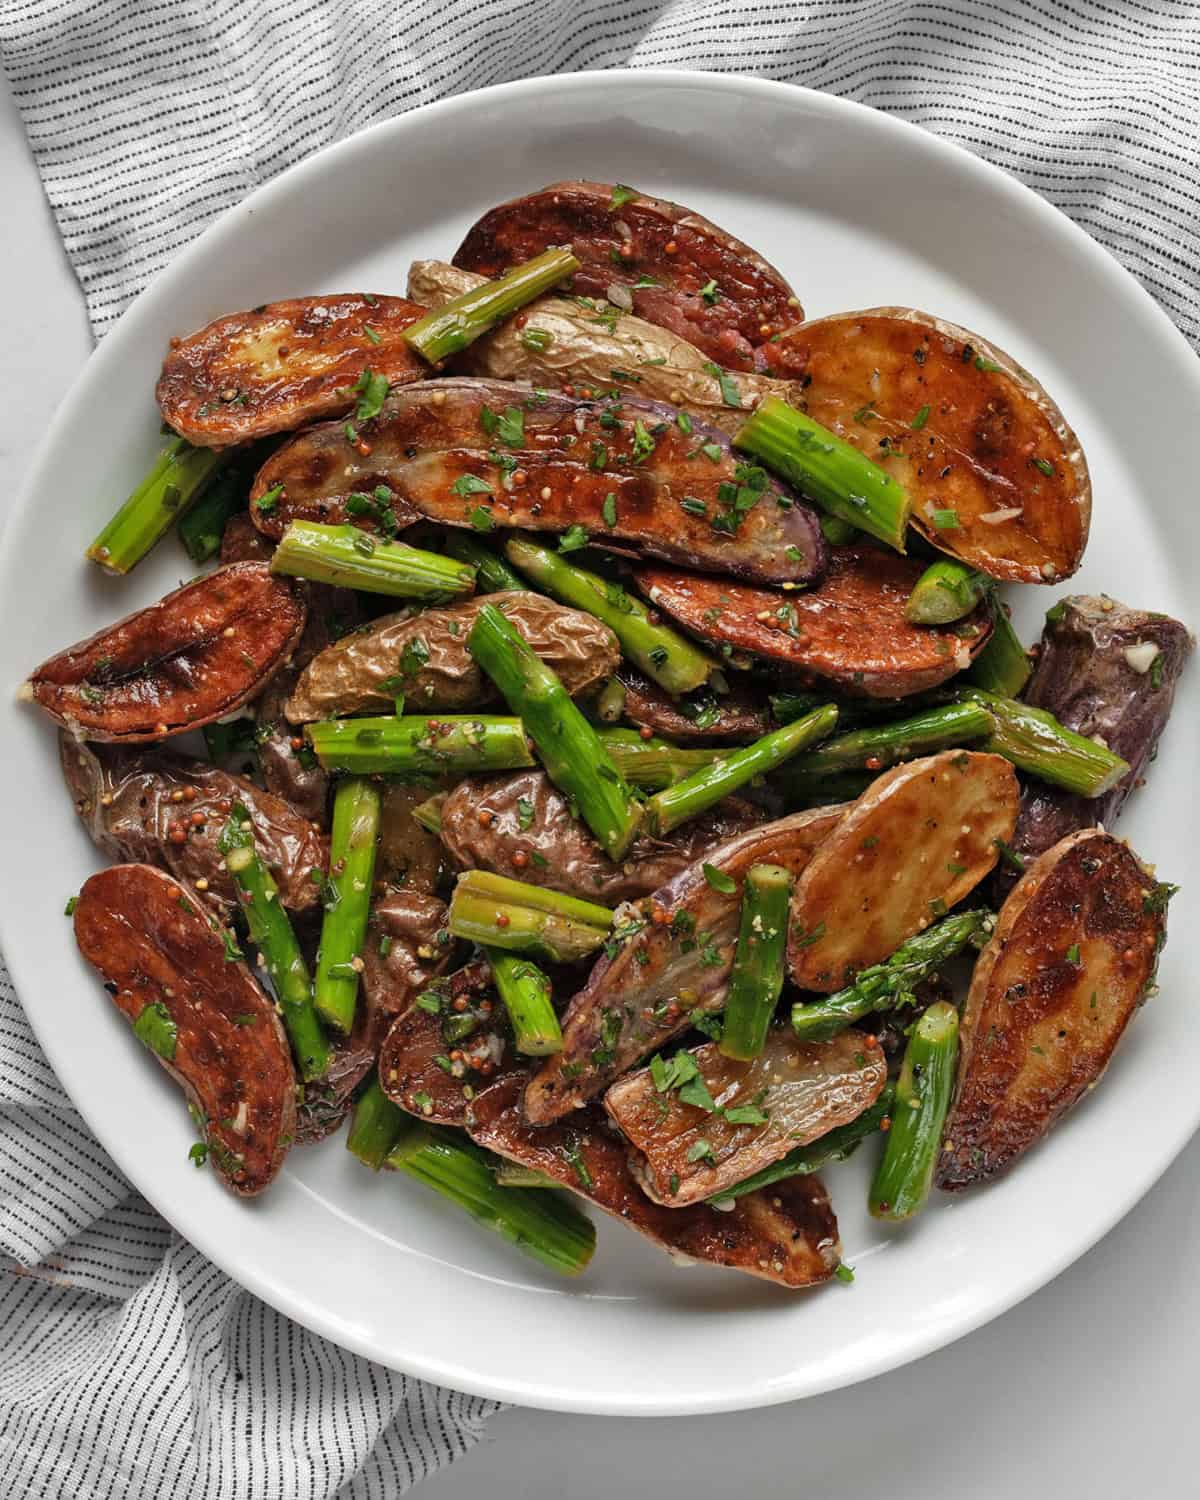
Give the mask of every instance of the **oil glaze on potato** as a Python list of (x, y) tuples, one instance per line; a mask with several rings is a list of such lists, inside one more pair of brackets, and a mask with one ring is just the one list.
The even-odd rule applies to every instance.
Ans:
[(1056, 405), (1038, 383), (1001, 350), (956, 325), (911, 309), (880, 308), (821, 319), (792, 330), (784, 338), (794, 364), (805, 372), (804, 410), (814, 419), (882, 464), (913, 498), (912, 522), (934, 545), (995, 578), (1033, 583), (1060, 581), (1077, 570), (1088, 538), (1092, 490), (1082, 448)]
[(182, 1088), (199, 1121), (211, 1162), (223, 1181), (239, 1195), (260, 1193), (277, 1173), (295, 1132), (296, 1080), (287, 1040), (274, 1007), (243, 962), (230, 959), (222, 929), (190, 888), (150, 865), (113, 866), (92, 876), (81, 890), (74, 913), (74, 934), (83, 957), (98, 970), (114, 1002)]
[(951, 627), (914, 626), (905, 619), (905, 604), (924, 567), (920, 564), (868, 543), (830, 549), (827, 575), (812, 589), (782, 594), (732, 581), (644, 565), (634, 573), (639, 588), (648, 600), (701, 640), (783, 664), (804, 680), (828, 682), (851, 694), (880, 697), (903, 697), (935, 687), (966, 667), (985, 643), (991, 628), (982, 610)]
[(291, 299), (222, 317), (184, 339), (174, 342), (163, 364), (156, 395), (163, 418), (176, 432), (196, 445), (219, 448), (298, 428), (309, 422), (352, 412), (358, 399), (351, 389), (366, 369), (395, 386), (424, 378), (429, 368), (404, 342), (400, 332), (423, 315), (426, 309), (401, 298), (352, 294)]
[(134, 742), (157, 740), (203, 726), (228, 714), (256, 695), (290, 656), (301, 635), (307, 617), (301, 590), (289, 579), (272, 576), (266, 563), (246, 562), (223, 567), (188, 584), (163, 599), (50, 658), (35, 671), (21, 695), (36, 702), (70, 732), (88, 740)]
[(511, 1074), (482, 1089), (468, 1107), (467, 1130), (477, 1143), (512, 1161), (539, 1170), (675, 1256), (739, 1270), (794, 1289), (829, 1280), (841, 1260), (837, 1223), (828, 1195), (818, 1176), (798, 1176), (738, 1198), (732, 1211), (722, 1212), (702, 1202), (674, 1210), (652, 1202), (641, 1190), (629, 1166), (627, 1149), (608, 1128), (600, 1109), (594, 1105), (552, 1125), (535, 1128), (523, 1116), (520, 1104), (523, 1075)]
[(903, 943), (965, 897), (993, 869), (998, 857), (997, 840), (1010, 841), (1018, 810), (1019, 786), (1011, 764), (995, 755), (953, 750), (900, 764), (877, 778), (816, 852), (798, 880), (791, 905), (787, 964), (792, 981), (802, 989), (831, 992), (841, 988), (858, 970), (887, 958)]
[(803, 317), (799, 302), (781, 274), (750, 247), (706, 219), (679, 205), (609, 184), (569, 180), (492, 208), (474, 224), (453, 258), (453, 265), (491, 278), (553, 246), (569, 246), (581, 264), (571, 279), (572, 293), (604, 298), (613, 286), (622, 288), (639, 317), (674, 331), (719, 364), (737, 370), (785, 371), (787, 347), (769, 342), (773, 334)]
[(1158, 953), (1165, 938), (1165, 894), (1127, 846), (1100, 829), (1085, 829), (1061, 841), (1031, 865), (1003, 906), (995, 932), (977, 962), (961, 1024), (961, 1050), (957, 1086), (945, 1132), (937, 1180), (943, 1189), (962, 1189), (1006, 1170), (1099, 1080), (1126, 1027), (1152, 983)]

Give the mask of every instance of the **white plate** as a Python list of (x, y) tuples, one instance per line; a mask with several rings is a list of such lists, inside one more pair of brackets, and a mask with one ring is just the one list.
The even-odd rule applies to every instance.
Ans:
[[(1194, 453), (1200, 370), (1183, 340), (1132, 278), (1067, 220), (1000, 172), (941, 140), (869, 109), (787, 86), (730, 77), (643, 72), (551, 77), (457, 98), (374, 128), (295, 167), (225, 216), (159, 278), (106, 339), (63, 404), (11, 520), (0, 566), (0, 679), (11, 689), (43, 657), (167, 591), (190, 567), (170, 540), (128, 581), (109, 580), (82, 562), (83, 548), (156, 451), (153, 381), (167, 339), (228, 311), (282, 296), (363, 288), (402, 293), (411, 257), (450, 254), (477, 213), (501, 199), (568, 176), (626, 181), (695, 207), (763, 251), (795, 284), (810, 316), (881, 303), (925, 307), (993, 338), (1044, 380), (1084, 440), (1095, 482), (1094, 536), (1076, 585), (1199, 620)], [(336, 1140), (295, 1154), (264, 1200), (241, 1204), (186, 1161), (193, 1132), (173, 1086), (141, 1051), (73, 947), (62, 904), (100, 860), (69, 810), (48, 722), (29, 709), (4, 709), (0, 905), (4, 950), (41, 1043), (86, 1120), (129, 1178), (204, 1253), (267, 1301), (353, 1350), (436, 1381), (529, 1405), (618, 1414), (701, 1413), (778, 1402), (847, 1384), (911, 1361), (995, 1316), (1063, 1270), (1139, 1200), (1200, 1122), (1200, 1044), (1184, 938), (1196, 920), (1194, 688), (1188, 683), (1150, 781), (1121, 826), (1165, 875), (1181, 883), (1159, 997), (1134, 1024), (1103, 1087), (1004, 1183), (932, 1207), (910, 1231), (880, 1231), (862, 1209), (867, 1154), (829, 1175), (856, 1284), (798, 1295), (712, 1268), (679, 1269), (646, 1243), (604, 1218), (593, 1267), (577, 1285), (555, 1281), (413, 1182), (363, 1171)], [(1030, 637), (1057, 590), (1019, 592), (1018, 620)]]

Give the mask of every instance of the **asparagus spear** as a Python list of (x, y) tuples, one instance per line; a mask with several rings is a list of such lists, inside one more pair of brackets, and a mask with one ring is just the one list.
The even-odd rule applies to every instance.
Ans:
[(729, 751), (719, 748), (685, 748), (658, 737), (643, 738), (639, 731), (623, 728), (606, 728), (599, 732), (600, 741), (620, 773), (632, 784), (645, 790), (658, 790), (670, 786), (727, 755)]
[(242, 803), (235, 803), (217, 841), (227, 869), (237, 884), (252, 940), (259, 950), (274, 989), (303, 1079), (310, 1080), (323, 1076), (329, 1065), (329, 1049), (312, 1002), (312, 988), (309, 972), (288, 917), (278, 898), (278, 888), (256, 851), (250, 815)]
[(485, 604), (474, 621), (467, 645), (473, 657), (494, 682), (514, 713), (519, 713), (550, 778), (575, 804), (602, 848), (614, 861), (622, 859), (639, 831), (643, 811), (594, 730), (571, 699), (556, 674), (543, 662), (499, 610)]
[[(772, 717), (776, 723), (782, 725), (787, 724), (821, 706), (828, 701), (827, 696), (811, 693), (785, 691), (770, 695), (768, 700)], [(839, 715), (841, 721), (842, 711), (839, 704)]]
[(589, 1263), (595, 1246), (595, 1226), (559, 1193), (498, 1187), (493, 1171), (494, 1158), (461, 1134), (407, 1120), (399, 1140), (388, 1155), (385, 1165), (415, 1178), (466, 1210), (471, 1216), (553, 1270), (569, 1275), (579, 1274)]
[(503, 558), (478, 541), (467, 531), (456, 528), (446, 528), (441, 543), (449, 556), (476, 569), (476, 592), (481, 593), (509, 591), (530, 591), (526, 582)]
[(434, 835), (439, 835), (441, 831), (441, 809), (446, 793), (436, 793), (425, 801), (412, 808), (410, 815), (418, 825)]
[(516, 1050), (523, 1055), (544, 1056), (562, 1050), (562, 1034), (551, 1001), (551, 984), (547, 976), (530, 961), (497, 948), (485, 947), (484, 952), (490, 966), (496, 989), (507, 1010), (512, 1025)]
[(523, 538), (513, 538), (505, 544), (505, 557), (542, 590), (565, 603), (601, 619), (616, 635), (624, 655), (672, 696), (680, 696), (704, 684), (718, 663), (669, 625), (652, 623), (647, 607), (617, 583), (575, 565), (556, 552)]
[(566, 962), (592, 953), (608, 939), (613, 915), (608, 908), (523, 882), (473, 869), (460, 875), (450, 904), (448, 925), (451, 934), (479, 944), (553, 962)]
[[(596, 719), (605, 724), (614, 724), (619, 721), (624, 711), (626, 699), (626, 689), (617, 677), (611, 677), (606, 682), (596, 698), (594, 707)], [(614, 764), (621, 768), (614, 757)]]
[(373, 1077), (355, 1102), (347, 1142), (347, 1149), (366, 1165), (377, 1171), (382, 1166), (386, 1157), (398, 1142), (405, 1127), (407, 1115), (385, 1095), (377, 1077)]
[(361, 952), (368, 919), (380, 823), (381, 797), (378, 788), (362, 777), (349, 777), (336, 784), (330, 843), (330, 869), (314, 987), (314, 1004), (321, 1018), (345, 1035), (353, 1027), (362, 961)]
[(834, 516), (874, 536), (903, 553), (911, 501), (905, 490), (885, 471), (865, 457), (860, 451), (776, 397), (766, 398), (733, 437), (733, 446), (761, 461)]
[(985, 646), (966, 671), (965, 677), (980, 689), (1009, 698), (1017, 698), (1032, 673), (1031, 662), (1013, 627), (1007, 610), (993, 590), (990, 596), (992, 633)]
[(538, 296), (573, 274), (579, 267), (579, 262), (569, 248), (552, 248), (515, 267), (500, 277), (463, 293), (430, 312), (401, 332), (405, 341), (433, 365), (465, 349), (477, 339)]
[(732, 1207), (736, 1198), (796, 1175), (807, 1175), (817, 1172), (830, 1162), (843, 1160), (853, 1152), (863, 1140), (883, 1128), (883, 1122), (891, 1117), (895, 1093), (894, 1084), (888, 1082), (874, 1103), (861, 1115), (847, 1124), (836, 1128), (809, 1144), (796, 1148), (786, 1156), (708, 1200), (715, 1208), (726, 1209)]
[(353, 525), (334, 525), (305, 521), (291, 521), (272, 556), (271, 571), (301, 577), (325, 584), (392, 596), (438, 601), (471, 594), (475, 586), (475, 568), (437, 554), (373, 536)]
[(914, 586), (906, 605), (905, 616), (909, 622), (922, 625), (939, 625), (953, 622), (971, 613), (990, 587), (990, 578), (954, 559), (941, 557), (927, 568)]
[(790, 790), (792, 777), (810, 779), (848, 770), (867, 769), (875, 772), (883, 767), (940, 749), (962, 745), (983, 738), (995, 728), (992, 716), (981, 704), (963, 702), (931, 709), (911, 717), (884, 724), (856, 729), (827, 741), (818, 748), (789, 762), (776, 779), (785, 790)]
[(788, 917), (792, 881), (790, 873), (779, 865), (761, 864), (750, 867), (743, 884), (739, 934), (732, 968), (719, 1051), (727, 1057), (748, 1061), (760, 1055), (765, 1045), (768, 1029), (782, 990)]
[(834, 546), (846, 545), (856, 540), (859, 535), (859, 528), (838, 516), (826, 513), (819, 519), (822, 533), (828, 543)]
[(789, 757), (829, 734), (837, 724), (838, 710), (832, 705), (828, 705), (764, 736), (750, 745), (734, 750), (684, 779), (655, 794), (646, 805), (647, 823), (655, 835), (662, 837), (686, 820), (704, 811), (757, 775), (773, 770)]
[(497, 1186), (511, 1188), (556, 1189), (560, 1186), (557, 1180), (535, 1168), (527, 1167), (505, 1159), (498, 1159), (494, 1168), (494, 1175)]
[(1096, 740), (1082, 736), (1060, 724), (1049, 712), (975, 688), (959, 690), (959, 700), (984, 706), (992, 716), (995, 727), (979, 746), (982, 750), (1005, 757), (1020, 770), (1083, 797), (1095, 798), (1110, 790), (1130, 769), (1127, 762)]
[(789, 810), (826, 806), (856, 800), (875, 779), (875, 772), (860, 771), (813, 772), (794, 771), (789, 766), (787, 778), (783, 784)]
[(195, 447), (180, 438), (175, 438), (162, 450), (150, 471), (87, 549), (86, 556), (112, 574), (127, 574), (179, 518), (184, 511), (199, 495), (220, 467), (228, 461), (229, 452)]
[(991, 932), (995, 920), (991, 911), (976, 909), (950, 915), (910, 939), (883, 962), (861, 970), (851, 985), (836, 993), (806, 1002), (795, 1002), (791, 1011), (792, 1025), (798, 1037), (806, 1041), (825, 1041), (871, 1012), (911, 1004), (913, 988), (970, 943), (980, 947)]
[(535, 764), (520, 720), (512, 717), (455, 715), (436, 718), (419, 716), (355, 718), (312, 722), (304, 730), (318, 760), (325, 769), (361, 773), (389, 773), (394, 774), (486, 771), (527, 767)]
[(958, 1015), (953, 1005), (943, 1000), (930, 1005), (918, 1020), (909, 1039), (897, 1085), (892, 1121), (870, 1190), (869, 1207), (872, 1216), (893, 1221), (905, 1221), (920, 1210), (928, 1196), (951, 1097), (958, 1052)]
[(177, 529), (180, 540), (190, 559), (199, 566), (218, 554), (226, 525), (231, 517), (246, 508), (252, 469), (242, 459), (220, 468), (200, 496), (179, 519)]

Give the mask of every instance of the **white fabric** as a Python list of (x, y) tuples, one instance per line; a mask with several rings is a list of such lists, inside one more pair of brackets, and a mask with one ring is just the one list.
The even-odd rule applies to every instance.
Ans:
[[(216, 214), (294, 161), (375, 121), (450, 94), (522, 76), (619, 66), (693, 66), (800, 82), (906, 116), (1004, 166), (1073, 216), (1139, 277), (1194, 342), (1200, 340), (1200, 243), (1193, 230), (1200, 198), (1200, 6), (1180, 0), (809, 0), (740, 4), (732, 0), (196, 0), (0, 0), (0, 51), (97, 336), (102, 335), (141, 287)], [(393, 1496), (476, 1441), (493, 1406), (385, 1371), (313, 1337), (231, 1284), (138, 1200), (81, 1123), (43, 1059), (0, 967), (0, 1246), (14, 1273), (0, 1284), (0, 1488), (7, 1500), (369, 1500)]]

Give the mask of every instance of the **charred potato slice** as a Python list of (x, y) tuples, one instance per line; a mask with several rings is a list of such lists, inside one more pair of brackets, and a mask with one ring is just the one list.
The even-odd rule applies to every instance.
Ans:
[(668, 328), (701, 350), (707, 358), (731, 369), (786, 372), (787, 350), (769, 342), (774, 333), (803, 317), (799, 301), (779, 272), (747, 245), (689, 209), (616, 185), (570, 180), (493, 208), (473, 225), (453, 259), (454, 266), (491, 278), (553, 246), (570, 246), (581, 265), (572, 278), (572, 292), (603, 299), (617, 286), (619, 299), (646, 321)]
[(877, 778), (818, 849), (798, 880), (792, 901), (787, 963), (792, 981), (802, 988), (831, 993), (846, 984), (859, 969), (880, 961), (962, 899), (992, 870), (998, 858), (997, 841), (1009, 842), (1018, 812), (1019, 789), (1013, 767), (999, 756), (955, 750), (900, 764)]
[(1061, 581), (1077, 570), (1088, 538), (1092, 487), (1080, 443), (1045, 390), (1001, 350), (961, 327), (910, 309), (880, 308), (821, 319), (791, 330), (784, 337), (791, 363), (804, 371), (804, 408), (809, 416), (884, 465), (913, 498), (912, 523), (937, 547), (997, 579), (1034, 583)]
[(616, 675), (624, 690), (623, 716), (628, 722), (680, 743), (720, 740), (747, 741), (759, 738), (773, 727), (761, 694), (742, 687), (735, 682), (727, 694), (718, 695), (706, 689), (685, 699), (673, 699), (661, 688), (627, 663), (622, 663)]
[(426, 309), (401, 298), (355, 294), (289, 299), (220, 318), (186, 338), (174, 341), (163, 365), (155, 396), (166, 423), (195, 445), (219, 448), (299, 428), (308, 422), (352, 412), (358, 399), (353, 389), (365, 372), (393, 387), (424, 378), (428, 369), (402, 338), (402, 330), (425, 314)]
[(94, 874), (82, 887), (74, 912), (74, 932), (82, 956), (98, 970), (116, 1006), (130, 1020), (137, 1035), (183, 1089), (204, 1134), (208, 1156), (223, 1183), (246, 1197), (263, 1191), (277, 1173), (293, 1137), (296, 1123), (296, 1080), (287, 1040), (273, 1005), (242, 962), (229, 960), (226, 934), (192, 890), (165, 873), (145, 865), (119, 865)]
[(384, 893), (372, 903), (363, 950), (362, 1003), (358, 1009), (353, 1037), (375, 1053), (394, 1019), (407, 1011), (422, 990), (448, 967), (457, 949), (446, 928), (447, 908), (438, 897), (405, 888)]
[(720, 647), (781, 663), (804, 681), (825, 681), (850, 694), (889, 698), (905, 697), (938, 686), (969, 665), (991, 632), (985, 613), (980, 611), (950, 627), (915, 626), (905, 619), (905, 604), (923, 569), (920, 564), (868, 544), (830, 548), (828, 572), (817, 586), (808, 591), (783, 594), (737, 582), (643, 565), (635, 571), (638, 588), (652, 603), (694, 635)]
[(37, 703), (68, 731), (88, 740), (134, 742), (154, 741), (200, 727), (225, 716), (256, 695), (291, 654), (304, 628), (306, 612), (301, 591), (288, 579), (272, 576), (266, 563), (232, 564), (202, 577), (42, 663), (24, 687), (21, 695)]
[(1126, 845), (1099, 829), (1086, 829), (1068, 837), (1041, 856), (1024, 875), (1002, 908), (995, 932), (976, 965), (961, 1024), (959, 1072), (937, 1174), (939, 1187), (960, 1190), (1007, 1170), (1100, 1079), (1128, 1023), (1148, 993), (1165, 935), (1165, 904), (1170, 888), (1157, 884)]

